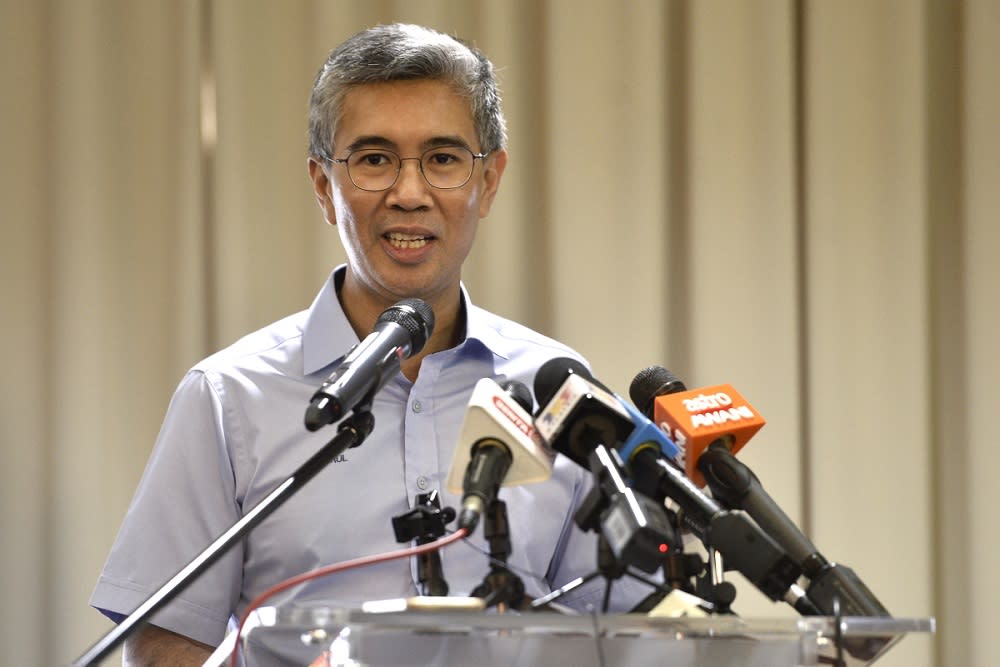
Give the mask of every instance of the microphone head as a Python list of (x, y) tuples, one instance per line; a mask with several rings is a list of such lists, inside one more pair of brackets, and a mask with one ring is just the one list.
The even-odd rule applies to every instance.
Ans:
[(529, 414), (532, 410), (533, 403), (530, 389), (523, 383), (516, 380), (509, 380), (500, 384), (501, 389), (508, 393), (513, 400)]
[(619, 446), (635, 428), (629, 414), (616, 396), (593, 378), (585, 366), (572, 358), (556, 358), (544, 363), (537, 373), (534, 384), (540, 407), (535, 419), (535, 425), (543, 439), (550, 447), (585, 468), (590, 468), (589, 455), (599, 443), (611, 449)]
[(377, 330), (380, 324), (395, 323), (402, 327), (408, 332), (411, 343), (407, 358), (420, 352), (433, 332), (435, 324), (435, 317), (431, 306), (419, 298), (409, 298), (400, 301), (383, 311), (378, 318), (375, 326)]
[(540, 406), (548, 405), (570, 373), (578, 375), (587, 380), (593, 382), (593, 377), (587, 368), (580, 362), (574, 359), (566, 357), (557, 357), (549, 360), (542, 365), (536, 373), (534, 381), (534, 392)]
[(648, 418), (653, 419), (654, 399), (658, 396), (686, 391), (686, 385), (670, 371), (660, 366), (649, 366), (638, 373), (633, 380), (629, 389), (629, 395), (634, 405)]

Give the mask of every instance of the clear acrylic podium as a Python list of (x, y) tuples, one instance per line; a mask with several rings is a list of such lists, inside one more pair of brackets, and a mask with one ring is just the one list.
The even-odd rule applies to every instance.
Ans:
[(341, 667), (398, 667), (419, 665), (493, 667), (568, 665), (575, 667), (635, 665), (669, 665), (673, 667), (775, 667), (835, 664), (837, 639), (865, 657), (842, 651), (845, 666), (871, 665), (908, 633), (934, 633), (934, 618), (841, 618), (839, 625), (833, 618), (746, 619), (734, 616), (698, 618), (653, 618), (642, 615), (570, 616), (540, 612), (527, 614), (505, 613), (418, 611), (367, 613), (358, 609), (312, 606), (261, 609), (260, 624), (244, 633), (243, 649), (247, 667), (320, 664)]

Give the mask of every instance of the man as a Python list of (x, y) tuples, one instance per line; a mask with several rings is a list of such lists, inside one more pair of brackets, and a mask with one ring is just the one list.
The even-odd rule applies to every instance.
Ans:
[[(471, 389), (481, 377), (516, 379), (530, 386), (536, 370), (550, 357), (579, 355), (553, 340), (473, 306), (461, 285), (461, 269), (482, 218), (488, 215), (507, 164), (504, 123), (491, 63), (477, 51), (445, 35), (417, 26), (392, 25), (361, 32), (334, 51), (318, 74), (311, 97), (309, 174), (325, 220), (338, 229), (349, 261), (333, 273), (309, 309), (266, 327), (196, 365), (184, 378), (172, 400), (154, 451), (90, 603), (114, 619), (121, 619), (274, 488), (333, 435), (333, 428), (307, 434), (302, 423), (305, 406), (339, 357), (371, 331), (380, 313), (403, 298), (420, 297), (434, 309), (436, 325), (429, 341), (374, 398), (375, 429), (366, 442), (329, 466), (125, 643), (126, 664), (200, 664), (223, 637), (230, 621), (261, 591), (295, 574), (350, 558), (397, 549), (390, 519), (412, 507), (416, 494), (439, 489), (445, 505), (457, 507), (460, 500), (442, 488)], [(524, 577), (528, 596), (540, 595), (596, 568), (595, 539), (574, 527), (571, 513), (591, 484), (586, 472), (560, 457), (551, 481), (505, 490), (513, 548), (510, 564), (535, 575)], [(335, 604), (415, 594), (414, 563), (396, 561), (316, 581), (278, 597), (272, 603), (309, 600)], [(490, 570), (484, 555), (461, 543), (442, 552), (443, 571), (453, 594), (468, 594)], [(577, 607), (599, 599), (603, 583), (577, 593)], [(472, 542), (483, 545), (482, 530)]]

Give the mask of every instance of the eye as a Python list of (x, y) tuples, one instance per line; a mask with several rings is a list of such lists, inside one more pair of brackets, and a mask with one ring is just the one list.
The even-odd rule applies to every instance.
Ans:
[(424, 157), (424, 161), (426, 165), (437, 168), (444, 167), (450, 167), (460, 165), (469, 160), (469, 153), (465, 149), (458, 147), (445, 147), (441, 148), (436, 148), (426, 153)]
[(428, 157), (429, 162), (435, 165), (445, 165), (453, 163), (457, 159), (455, 155), (445, 152), (435, 152)]
[(390, 166), (394, 163), (393, 156), (385, 152), (374, 150), (364, 150), (353, 153), (350, 157), (350, 165), (361, 168), (377, 168)]

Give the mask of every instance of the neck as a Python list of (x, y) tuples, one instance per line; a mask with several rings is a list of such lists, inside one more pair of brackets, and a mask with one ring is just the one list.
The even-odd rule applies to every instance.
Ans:
[[(455, 347), (462, 341), (465, 331), (465, 314), (462, 306), (460, 286), (456, 285), (452, 294), (431, 299), (425, 299), (435, 314), (435, 325), (431, 336), (420, 352), (402, 362), (401, 371), (411, 382), (415, 382), (423, 358), (430, 354)], [(376, 321), (383, 311), (398, 301), (388, 301), (352, 288), (349, 278), (337, 292), (343, 311), (359, 339), (366, 337), (373, 329)]]
[(431, 337), (419, 353), (410, 357), (401, 364), (401, 371), (412, 383), (416, 380), (423, 358), (430, 354), (454, 347), (460, 343), (464, 336), (465, 326), (464, 309), (461, 308), (461, 301), (460, 296), (453, 301), (443, 304), (430, 304), (435, 314), (435, 326)]

